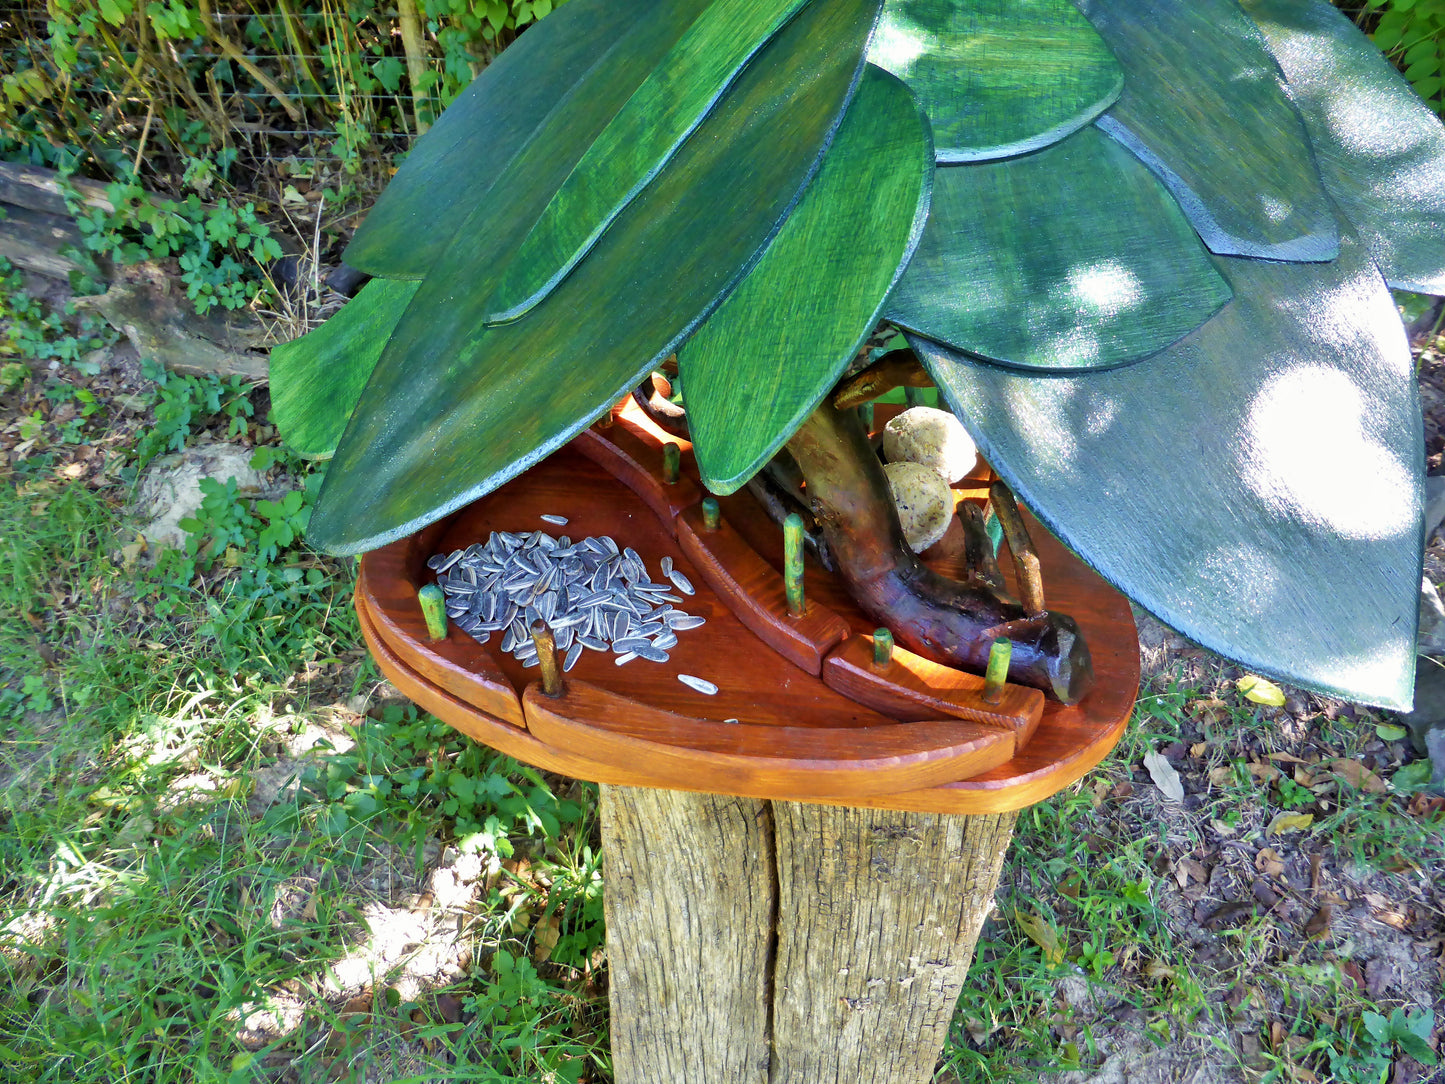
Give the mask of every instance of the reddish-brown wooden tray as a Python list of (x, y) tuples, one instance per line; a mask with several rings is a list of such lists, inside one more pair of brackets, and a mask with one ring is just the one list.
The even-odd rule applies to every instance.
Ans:
[[(362, 630), (381, 669), (408, 696), (467, 735), (530, 764), (599, 782), (939, 812), (982, 812), (1021, 808), (1062, 788), (1096, 764), (1118, 740), (1132, 708), (1139, 677), (1136, 635), (1128, 603), (1039, 528), (1034, 531), (1051, 607), (1073, 614), (1089, 639), (1098, 681), (1085, 700), (1067, 709), (1033, 690), (1010, 686), (997, 706), (979, 702), (980, 679), (899, 651), (890, 667), (872, 665), (871, 625), (831, 575), (811, 565), (805, 578), (810, 610), (800, 619), (788, 618), (782, 598), (780, 530), (744, 495), (724, 501), (724, 529), (710, 532), (702, 526), (689, 446), (682, 441), (684, 478), (669, 487), (661, 479), (661, 444), (670, 439), (628, 404), (609, 427), (594, 429), (529, 472), (448, 519), (364, 557), (356, 595)], [(485, 541), (490, 532), (539, 530), (574, 538), (606, 534), (638, 551), (651, 569), (667, 554), (699, 589), (683, 608), (707, 618), (706, 625), (681, 633), (668, 663), (615, 666), (610, 655), (584, 651), (560, 698), (547, 697), (519, 662), (453, 628), (442, 642), (429, 641), (415, 595), (432, 577), (424, 562), (433, 554)], [(716, 697), (695, 692), (677, 680), (678, 672), (703, 677), (719, 686)], [(539, 516), (568, 516), (566, 528), (549, 527)], [(979, 497), (979, 484), (960, 486), (959, 500)]]

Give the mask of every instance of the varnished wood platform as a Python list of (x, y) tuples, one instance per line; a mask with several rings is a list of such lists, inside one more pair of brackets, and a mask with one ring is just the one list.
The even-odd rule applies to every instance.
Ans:
[[(725, 529), (708, 533), (697, 509), (702, 490), (688, 474), (691, 449), (682, 441), (684, 478), (672, 487), (662, 483), (660, 445), (666, 438), (630, 405), (609, 428), (590, 430), (567, 448), (462, 512), (364, 558), (356, 597), (363, 633), (383, 672), (411, 699), (475, 739), (539, 767), (601, 782), (931, 812), (991, 812), (1031, 805), (1080, 777), (1116, 744), (1132, 708), (1139, 678), (1136, 634), (1127, 602), (1038, 527), (1034, 530), (1050, 606), (1073, 615), (1086, 633), (1098, 678), (1095, 689), (1074, 707), (1048, 702), (1036, 690), (1008, 686), (1002, 704), (983, 705), (980, 679), (899, 651), (887, 669), (872, 666), (871, 624), (830, 574), (810, 565), (806, 578), (809, 612), (790, 619), (782, 601), (781, 532), (743, 496), (724, 501)], [(584, 652), (558, 699), (541, 693), (537, 673), (497, 650), (499, 633), (485, 647), (454, 628), (440, 643), (428, 640), (415, 595), (432, 578), (424, 563), (431, 554), (485, 541), (491, 530), (538, 531), (578, 538), (606, 534), (638, 551), (652, 571), (667, 554), (699, 589), (680, 608), (707, 618), (706, 625), (682, 632), (665, 665), (638, 660), (618, 668), (608, 653)], [(707, 679), (720, 688), (716, 697), (697, 693), (676, 679), (679, 672)], [(982, 482), (965, 480), (958, 499), (979, 498)], [(548, 526), (539, 516), (566, 515), (567, 527)]]

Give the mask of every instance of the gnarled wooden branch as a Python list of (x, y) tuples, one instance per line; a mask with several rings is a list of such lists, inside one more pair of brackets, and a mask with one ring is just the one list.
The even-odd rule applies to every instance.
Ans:
[(804, 471), (814, 513), (850, 593), (868, 616), (891, 629), (898, 641), (916, 652), (941, 662), (983, 670), (993, 638), (1006, 635), (1014, 642), (1009, 680), (1043, 689), (1065, 703), (1076, 703), (1093, 683), (1090, 654), (1077, 624), (1068, 615), (1046, 612), (1034, 616), (999, 591), (980, 584), (966, 586), (936, 574), (921, 563), (906, 544), (885, 476), (854, 413), (838, 410), (826, 399), (791, 439), (788, 447)]

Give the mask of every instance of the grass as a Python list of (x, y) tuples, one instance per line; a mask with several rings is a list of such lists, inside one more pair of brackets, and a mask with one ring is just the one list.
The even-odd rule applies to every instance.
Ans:
[[(276, 446), (258, 390), (229, 382), (84, 363), (70, 327), (6, 281), (8, 336), (26, 361), (0, 400), (0, 436), (12, 463), (0, 489), (0, 1078), (19, 1082), (608, 1081), (602, 879), (593, 787), (538, 773), (478, 746), (401, 700), (382, 700), (350, 607), (352, 565), (308, 551), (302, 539), (317, 475)], [(1227, 675), (1205, 669), (1152, 684), (1120, 749), (1080, 784), (1025, 812), (944, 1058), (959, 1081), (1035, 1080), (1045, 1070), (1098, 1067), (1108, 1056), (1176, 1056), (1215, 1067), (1219, 1079), (1374, 1082), (1393, 1066), (1400, 1082), (1430, 1057), (1439, 980), (1372, 983), (1371, 961), (1430, 942), (1430, 878), (1441, 869), (1441, 821), (1411, 810), (1416, 766), (1384, 719), (1344, 717), (1322, 701), (1274, 712), (1243, 700)], [(202, 440), (239, 440), (287, 494), (260, 501), (212, 484), (183, 549), (142, 553), (126, 505), (143, 462)], [(1140, 761), (1159, 749), (1170, 753), (1190, 793), (1183, 807), (1163, 803)], [(1374, 794), (1329, 767), (1350, 760), (1391, 787)], [(1308, 827), (1271, 834), (1276, 816), (1308, 814)], [(1205, 912), (1229, 900), (1246, 902), (1227, 922)], [(1282, 900), (1272, 909), (1250, 895), (1257, 880)], [(1309, 924), (1332, 905), (1334, 921), (1312, 934)]]

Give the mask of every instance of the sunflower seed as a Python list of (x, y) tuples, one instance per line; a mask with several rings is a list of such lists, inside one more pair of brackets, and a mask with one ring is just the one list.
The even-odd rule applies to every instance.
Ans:
[(566, 526), (569, 522), (567, 517), (558, 515), (545, 514), (538, 517), (544, 522), (557, 526)]
[(655, 637), (652, 641), (652, 646), (659, 649), (666, 650), (676, 646), (679, 641), (677, 636), (673, 633), (669, 631)]
[(664, 577), (670, 576), (673, 569), (673, 560), (671, 556), (663, 556), (660, 561), (660, 568), (661, 572)]
[(672, 584), (686, 595), (690, 596), (695, 594), (695, 588), (689, 579), (681, 572), (677, 570), (672, 570), (667, 575)]
[(622, 653), (638, 651), (642, 648), (653, 646), (648, 638), (641, 636), (631, 635), (613, 641), (612, 647), (614, 651)]
[(638, 654), (633, 652), (627, 652), (616, 657), (613, 661), (618, 666), (622, 666), (638, 657)]
[(700, 616), (687, 614), (674, 611), (673, 615), (669, 614), (666, 622), (673, 631), (683, 631), (698, 627), (705, 623), (706, 619)]
[(635, 654), (639, 657), (652, 662), (663, 663), (669, 661), (669, 656), (667, 652), (654, 647), (650, 643), (646, 646), (640, 646), (635, 649)]
[(716, 684), (701, 678), (686, 674), (677, 674), (678, 680), (687, 686), (700, 693), (707, 695), (716, 695), (719, 690)]
[(580, 640), (571, 645), (567, 650), (563, 665), (564, 672), (571, 670), (580, 658), (584, 649), (584, 646)]

